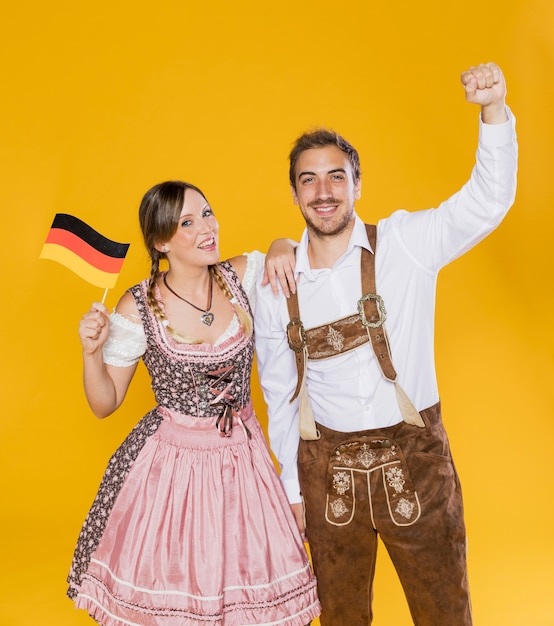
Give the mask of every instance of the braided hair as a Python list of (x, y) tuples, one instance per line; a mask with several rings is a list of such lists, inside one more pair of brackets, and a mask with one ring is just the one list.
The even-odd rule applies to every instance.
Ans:
[[(191, 189), (197, 192), (206, 200), (204, 193), (197, 187), (189, 183), (178, 181), (166, 181), (156, 185), (146, 192), (139, 207), (139, 221), (145, 245), (151, 260), (151, 267), (147, 291), (147, 303), (157, 319), (166, 327), (169, 333), (177, 342), (190, 344), (201, 343), (198, 339), (171, 327), (169, 322), (155, 294), (156, 281), (160, 274), (160, 261), (167, 258), (166, 254), (155, 247), (161, 242), (169, 241), (177, 230), (179, 218), (183, 207), (186, 190)], [(234, 308), (246, 336), (252, 335), (252, 318), (240, 305), (232, 293), (225, 279), (215, 264), (208, 268), (220, 289), (230, 301)]]

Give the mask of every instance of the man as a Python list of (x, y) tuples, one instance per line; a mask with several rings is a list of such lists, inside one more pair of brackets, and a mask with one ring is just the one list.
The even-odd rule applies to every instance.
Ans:
[(293, 198), (305, 218), (306, 228), (296, 254), (297, 297), (276, 299), (268, 287), (258, 289), (255, 317), (259, 374), (268, 408), (270, 443), (282, 467), (281, 478), (300, 528), (309, 540), (323, 610), (320, 623), (325, 626), (354, 626), (372, 623), (372, 588), (378, 535), (385, 544), (403, 586), (415, 625), (422, 626), (466, 626), (472, 623), (466, 568), (466, 540), (460, 488), (442, 423), (434, 365), (433, 324), (436, 280), (439, 269), (478, 243), (500, 223), (515, 198), (517, 154), (514, 119), (505, 104), (506, 86), (501, 70), (492, 63), (471, 67), (460, 76), (467, 101), (482, 106), (476, 165), (467, 184), (437, 209), (413, 212), (398, 211), (377, 224), (376, 235), (355, 215), (354, 206), (361, 193), (359, 158), (354, 148), (336, 133), (322, 129), (299, 137), (290, 155), (290, 179)]

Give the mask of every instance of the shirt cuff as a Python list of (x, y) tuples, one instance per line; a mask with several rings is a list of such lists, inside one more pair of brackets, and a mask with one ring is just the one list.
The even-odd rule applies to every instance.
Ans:
[(486, 124), (481, 121), (479, 133), (479, 141), (488, 146), (495, 146), (500, 147), (512, 143), (515, 133), (515, 117), (508, 106), (506, 106), (506, 112), (508, 117), (508, 121), (498, 124)]
[(290, 504), (300, 503), (302, 500), (299, 484), (296, 479), (287, 479), (282, 481), (282, 483), (285, 493)]

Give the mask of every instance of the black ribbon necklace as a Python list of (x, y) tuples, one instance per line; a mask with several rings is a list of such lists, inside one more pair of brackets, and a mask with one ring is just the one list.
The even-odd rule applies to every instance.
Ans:
[(210, 277), (209, 284), (209, 289), (208, 302), (207, 307), (203, 309), (197, 306), (175, 292), (169, 285), (166, 279), (166, 272), (163, 276), (163, 281), (167, 289), (175, 296), (179, 299), (185, 302), (191, 306), (195, 309), (202, 312), (200, 319), (202, 323), (210, 327), (214, 320), (214, 314), (210, 312), (212, 304), (213, 286), (213, 276), (211, 272), (209, 272)]

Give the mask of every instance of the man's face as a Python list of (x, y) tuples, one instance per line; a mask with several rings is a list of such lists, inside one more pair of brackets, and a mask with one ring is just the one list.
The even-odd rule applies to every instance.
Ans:
[(295, 175), (296, 189), (292, 189), (294, 201), (298, 204), (303, 215), (310, 233), (318, 237), (336, 236), (343, 232), (353, 222), (355, 201), (361, 196), (361, 180), (355, 181), (350, 163), (346, 154), (336, 146), (330, 145), (320, 148), (308, 149), (301, 153), (297, 160)]

